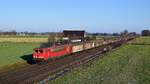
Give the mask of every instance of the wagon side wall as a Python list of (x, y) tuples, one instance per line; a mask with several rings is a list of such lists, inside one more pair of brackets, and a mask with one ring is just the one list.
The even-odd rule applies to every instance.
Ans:
[(72, 48), (72, 53), (77, 52), (84, 50), (83, 44), (78, 44), (80, 45), (73, 45)]

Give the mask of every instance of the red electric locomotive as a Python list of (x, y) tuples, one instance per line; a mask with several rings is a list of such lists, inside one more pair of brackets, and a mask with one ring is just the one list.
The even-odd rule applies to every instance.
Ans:
[(37, 62), (38, 61), (47, 61), (48, 59), (58, 57), (72, 53), (72, 52), (71, 48), (72, 50), (71, 45), (67, 44), (68, 45), (54, 46), (46, 48), (37, 48), (33, 49), (36, 51), (33, 53), (33, 60)]

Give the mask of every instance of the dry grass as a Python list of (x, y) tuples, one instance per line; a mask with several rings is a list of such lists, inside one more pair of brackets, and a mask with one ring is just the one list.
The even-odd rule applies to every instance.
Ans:
[(29, 43), (34, 42), (47, 42), (48, 40), (48, 38), (31, 38), (33, 37), (28, 38), (20, 37), (16, 38), (10, 37), (11, 38), (6, 38), (2, 37), (4, 38), (0, 38), (0, 42), (31, 42)]

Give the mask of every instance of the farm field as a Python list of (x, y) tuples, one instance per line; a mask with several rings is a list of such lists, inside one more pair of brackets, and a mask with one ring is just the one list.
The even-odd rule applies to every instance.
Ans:
[(28, 36), (23, 36), (19, 35), (21, 36), (17, 35), (0, 35), (0, 38), (20, 38), (18, 37), (27, 38), (47, 38), (49, 37), (45, 35), (44, 37), (43, 35), (41, 36), (30, 35)]
[[(101, 59), (97, 59), (97, 60), (93, 62), (88, 64), (88, 67), (84, 66), (72, 71), (73, 72), (68, 73), (63, 76), (56, 79), (57, 80), (49, 81), (50, 84), (150, 84), (150, 45), (146, 45), (149, 44), (150, 44), (150, 37), (140, 37), (135, 40), (134, 43), (139, 43), (140, 45), (136, 44), (133, 45), (131, 44), (123, 46), (113, 51), (108, 53)], [(144, 44), (142, 45), (140, 44)]]
[(0, 70), (4, 68), (9, 68), (11, 65), (16, 64), (26, 63), (27, 57), (28, 55), (28, 57), (31, 56), (32, 52), (33, 52), (33, 48), (35, 48), (39, 46), (41, 44), (37, 43), (0, 43)]
[(21, 42), (30, 43), (37, 42), (35, 43), (43, 42), (47, 42), (48, 40), (48, 36), (0, 36), (0, 42)]

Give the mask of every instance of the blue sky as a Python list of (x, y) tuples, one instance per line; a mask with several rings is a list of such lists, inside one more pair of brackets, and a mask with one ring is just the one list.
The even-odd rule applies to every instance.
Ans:
[(126, 29), (130, 31), (140, 32), (143, 29), (150, 29), (150, 0), (0, 0), (0, 30), (10, 30), (14, 29), (18, 31), (27, 31), (42, 32), (61, 31), (64, 29), (84, 29), (89, 32), (118, 32), (122, 31)]

